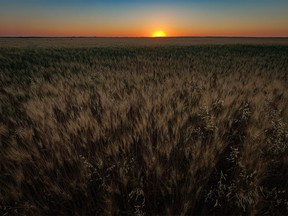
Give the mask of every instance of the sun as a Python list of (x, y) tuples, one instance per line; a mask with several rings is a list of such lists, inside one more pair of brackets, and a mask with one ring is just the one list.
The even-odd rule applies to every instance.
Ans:
[(166, 37), (166, 33), (163, 31), (155, 31), (152, 36), (153, 37)]

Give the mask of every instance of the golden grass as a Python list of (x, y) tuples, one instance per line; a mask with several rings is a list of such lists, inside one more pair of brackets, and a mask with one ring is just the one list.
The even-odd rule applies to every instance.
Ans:
[(176, 47), (57, 49), (1, 49), (0, 70), (2, 84), (0, 88), (1, 107), (0, 111), (0, 172), (0, 214), (38, 215), (103, 215), (119, 214), (154, 215), (261, 215), (265, 214), (286, 215), (288, 208), (287, 190), (288, 116), (288, 102), (287, 79), (288, 59), (286, 46), (247, 46), (233, 45)]

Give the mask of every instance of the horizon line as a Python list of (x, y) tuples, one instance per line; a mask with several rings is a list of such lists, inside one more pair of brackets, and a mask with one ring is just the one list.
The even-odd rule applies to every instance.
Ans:
[(0, 36), (0, 38), (149, 38), (156, 39), (175, 38), (288, 38), (288, 36), (190, 36), (186, 35), (188, 36), (170, 36), (160, 37), (142, 36)]

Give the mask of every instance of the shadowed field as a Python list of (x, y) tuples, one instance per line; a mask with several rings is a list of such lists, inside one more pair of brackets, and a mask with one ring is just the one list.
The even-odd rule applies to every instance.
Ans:
[(288, 45), (288, 38), (268, 38), (246, 37), (236, 37), (232, 38), (226, 37), (178, 37), (154, 38), (150, 38), (146, 37), (140, 38), (120, 38), (82, 37), (67, 38), (63, 37), (53, 38), (54, 37), (24, 38), (26, 37), (10, 38), (0, 37), (0, 47), (29, 48), (74, 48), (109, 47), (139, 47), (172, 46), (213, 45), (233, 45), (237, 44), (248, 45)]
[[(64, 42), (60, 39), (42, 39), (39, 44), (36, 39), (9, 39), (0, 38), (0, 214), (41, 215), (156, 215), (288, 215), (287, 181), (288, 149), (288, 46), (274, 42), (263, 44), (259, 42), (252, 45), (248, 43), (233, 45), (231, 40), (213, 44), (209, 38), (205, 46), (197, 42), (186, 43), (177, 38), (170, 46), (158, 39), (134, 39), (124, 46), (126, 39), (117, 39), (112, 43), (107, 39), (93, 41), (72, 38), (73, 43)], [(146, 46), (146, 41), (154, 41)], [(109, 48), (104, 44), (113, 44)], [(154, 42), (160, 41), (160, 46)]]

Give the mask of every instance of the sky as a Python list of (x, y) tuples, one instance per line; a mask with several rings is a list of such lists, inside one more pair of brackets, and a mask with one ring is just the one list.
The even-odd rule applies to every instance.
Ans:
[(235, 36), (288, 37), (288, 0), (177, 0), (137, 0), (103, 0), (0, 0), (0, 36), (82, 36), (127, 37), (151, 37), (155, 31), (161, 31), (165, 32), (167, 36)]

